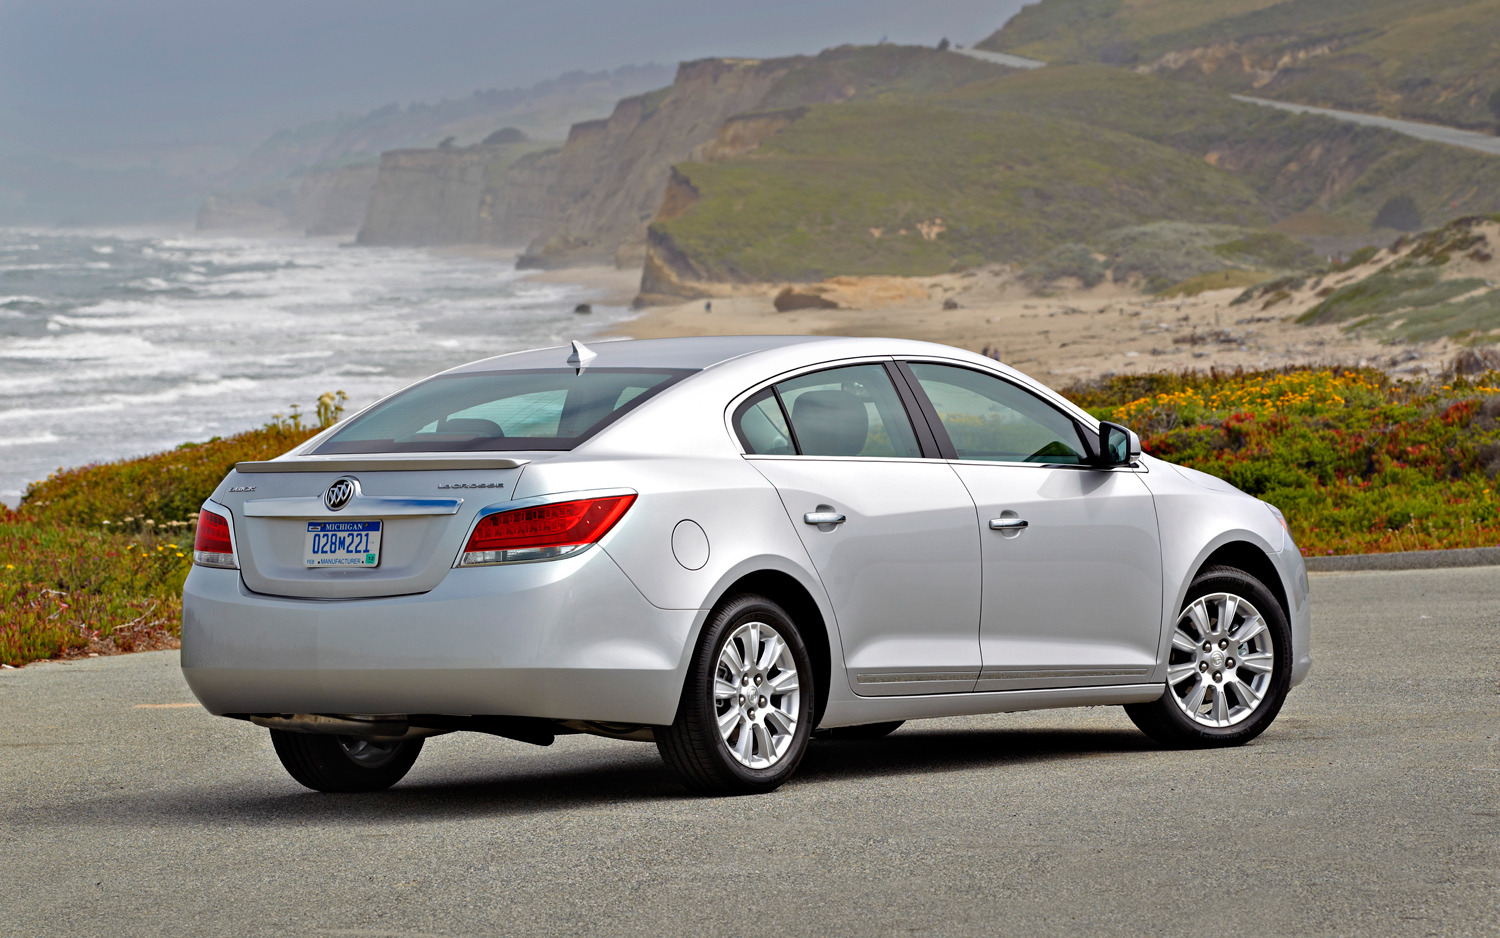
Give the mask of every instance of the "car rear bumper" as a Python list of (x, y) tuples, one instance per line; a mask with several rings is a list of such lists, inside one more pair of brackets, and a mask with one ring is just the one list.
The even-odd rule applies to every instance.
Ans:
[(698, 613), (693, 610), (664, 610), (649, 604), (604, 550), (592, 549), (577, 557), (547, 562), (452, 570), (434, 590), (417, 595), (345, 600), (316, 600), (270, 596), (249, 592), (237, 571), (194, 567), (185, 584), (181, 664), (191, 690), (211, 713), (383, 714), (418, 713), (508, 715), (663, 725), (674, 718)]

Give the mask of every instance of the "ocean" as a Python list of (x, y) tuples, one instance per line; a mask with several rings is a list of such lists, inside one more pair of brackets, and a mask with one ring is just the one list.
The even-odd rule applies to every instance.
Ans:
[[(431, 373), (485, 356), (583, 338), (631, 315), (626, 307), (600, 305), (596, 294), (579, 285), (534, 282), (504, 263), (418, 249), (346, 247), (331, 239), (234, 237), (123, 231), (55, 231), (0, 228), (0, 494), (13, 504), (17, 492), (56, 469), (144, 454), (260, 426), (297, 403), (310, 414), (321, 392), (343, 390), (350, 396), (347, 413)], [(581, 301), (594, 305), (588, 318), (572, 312)]]

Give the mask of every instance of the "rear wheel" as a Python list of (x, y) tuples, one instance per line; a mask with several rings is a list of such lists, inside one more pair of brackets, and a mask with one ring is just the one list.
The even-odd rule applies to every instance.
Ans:
[(1141, 730), (1161, 744), (1179, 748), (1197, 748), (1243, 744), (1259, 735), (1276, 717), (1290, 688), (1291, 634), (1284, 612), (1271, 592), (1256, 578), (1236, 568), (1217, 566), (1203, 571), (1191, 584), (1173, 634), (1168, 663), (1166, 694), (1151, 703), (1126, 705), (1126, 713)]
[(355, 737), (291, 732), (271, 729), (272, 743), (282, 764), (295, 780), (313, 790), (334, 793), (370, 792), (385, 790), (401, 780), (408, 772), (420, 753), (424, 740), (368, 740)]
[(765, 597), (747, 594), (729, 598), (708, 620), (690, 665), (675, 722), (654, 732), (662, 758), (689, 789), (702, 794), (730, 795), (769, 792), (780, 786), (795, 770), (806, 750), (812, 724), (813, 678), (810, 658), (794, 623), (781, 607)]

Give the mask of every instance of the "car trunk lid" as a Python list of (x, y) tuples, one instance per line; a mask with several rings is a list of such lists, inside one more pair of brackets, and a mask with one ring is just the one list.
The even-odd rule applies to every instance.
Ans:
[[(239, 563), (246, 586), (256, 592), (285, 596), (328, 599), (354, 599), (425, 592), (437, 586), (452, 566), (480, 509), (510, 499), (527, 460), (486, 456), (407, 455), (386, 457), (301, 457), (238, 464), (215, 497), (233, 513)], [(323, 530), (363, 533), (365, 549), (372, 553), (350, 552), (349, 566), (309, 566), (311, 535)], [(342, 479), (349, 483), (336, 489), (334, 498), (328, 493)], [(378, 532), (378, 547), (371, 537)]]

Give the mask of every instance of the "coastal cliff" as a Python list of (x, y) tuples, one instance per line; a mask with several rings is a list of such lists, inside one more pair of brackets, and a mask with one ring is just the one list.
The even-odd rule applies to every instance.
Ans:
[(709, 59), (681, 64), (671, 87), (621, 100), (609, 118), (574, 125), (559, 157), (552, 218), (519, 262), (525, 266), (549, 268), (591, 263), (628, 263), (643, 256), (645, 228), (659, 206), (673, 163), (687, 159), (695, 148), (715, 138), (721, 124), (732, 115), (755, 108), (782, 76), (806, 60), (801, 57), (771, 60)]
[[(468, 243), (524, 243), (525, 235), (535, 229), (549, 186), (549, 162), (541, 158), (550, 148), (534, 143), (515, 143), (495, 146), (398, 150), (383, 153), (365, 219), (357, 237), (358, 243), (370, 245), (434, 245)], [(517, 169), (518, 188), (512, 192), (507, 184), (509, 171)], [(514, 223), (507, 212), (516, 209), (521, 220)]]
[(376, 181), (378, 167), (374, 164), (363, 164), (307, 173), (301, 179), (293, 212), (293, 221), (309, 235), (334, 235), (351, 234), (359, 230), (363, 223), (369, 199)]
[[(882, 95), (943, 92), (1008, 72), (1004, 67), (947, 52), (917, 46), (840, 46), (815, 55), (762, 60), (710, 58), (681, 64), (671, 87), (621, 101), (608, 119), (575, 124), (560, 154), (552, 219), (518, 262), (525, 266), (548, 268), (613, 262), (622, 267), (642, 264), (646, 251), (646, 227), (657, 212), (676, 162), (724, 158), (726, 154), (746, 152), (748, 137), (758, 140), (796, 118), (798, 106), (874, 99)], [(774, 110), (769, 126), (754, 114)]]

